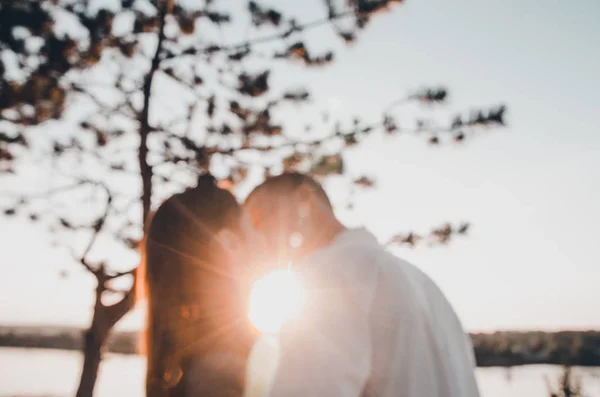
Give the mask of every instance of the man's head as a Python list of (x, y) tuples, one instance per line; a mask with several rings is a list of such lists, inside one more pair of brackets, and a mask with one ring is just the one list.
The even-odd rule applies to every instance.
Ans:
[(251, 217), (254, 226), (266, 240), (269, 251), (276, 256), (276, 260), (281, 263), (300, 257), (328, 244), (343, 227), (335, 217), (332, 206), (327, 195), (318, 182), (305, 175), (297, 173), (286, 173), (281, 175), (269, 178), (255, 189), (248, 197), (244, 205)]

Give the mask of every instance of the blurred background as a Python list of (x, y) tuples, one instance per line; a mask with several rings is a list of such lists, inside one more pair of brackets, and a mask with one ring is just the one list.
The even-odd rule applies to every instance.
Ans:
[[(349, 226), (365, 226), (395, 253), (424, 270), (443, 289), (473, 338), (478, 364), (477, 374), (482, 396), (548, 396), (563, 382), (581, 395), (600, 396), (600, 255), (596, 242), (600, 220), (600, 118), (598, 111), (600, 84), (600, 3), (591, 0), (573, 2), (444, 0), (376, 1), (269, 0), (258, 3), (238, 0), (193, 1), (125, 0), (55, 1), (3, 0), (0, 6), (0, 238), (0, 396), (43, 395), (143, 395), (144, 359), (136, 354), (137, 331), (143, 326), (143, 301), (134, 306), (131, 290), (145, 218), (163, 199), (193, 184), (198, 174), (208, 169), (234, 189), (241, 201), (264, 177), (290, 169), (309, 173), (323, 182), (341, 220)], [(94, 386), (82, 390), (84, 357), (95, 349), (106, 351)], [(100, 339), (99, 347), (84, 343), (84, 330)]]

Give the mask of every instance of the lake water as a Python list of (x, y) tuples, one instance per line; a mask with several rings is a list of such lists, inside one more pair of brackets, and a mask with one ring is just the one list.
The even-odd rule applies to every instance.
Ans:
[[(40, 349), (0, 348), (0, 396), (42, 396), (71, 397), (75, 392), (83, 357), (78, 352)], [(537, 365), (533, 366), (515, 367), (509, 371), (503, 368), (477, 368), (477, 375), (482, 397), (547, 397), (548, 393), (545, 378), (549, 377), (553, 382), (561, 371), (561, 367), (546, 365)], [(144, 393), (143, 381), (145, 361), (139, 356), (109, 354), (102, 363), (95, 397), (142, 397)], [(579, 376), (589, 397), (600, 397), (600, 368), (575, 368), (574, 373)]]

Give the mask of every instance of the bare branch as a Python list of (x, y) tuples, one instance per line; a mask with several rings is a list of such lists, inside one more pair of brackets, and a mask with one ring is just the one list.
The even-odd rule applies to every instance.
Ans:
[(143, 89), (143, 106), (139, 116), (140, 126), (139, 132), (140, 138), (138, 160), (142, 182), (142, 202), (143, 214), (142, 219), (146, 220), (150, 212), (152, 195), (152, 169), (147, 160), (149, 150), (147, 142), (151, 129), (149, 122), (149, 115), (150, 99), (153, 80), (156, 71), (159, 69), (165, 36), (165, 31), (166, 17), (169, 7), (169, 2), (165, 1), (162, 6), (159, 13), (159, 21), (160, 25), (156, 49), (152, 59), (150, 69), (145, 77)]
[(132, 270), (121, 272), (119, 272), (111, 274), (107, 274), (106, 280), (112, 280), (125, 276), (129, 275), (133, 275), (135, 270), (133, 268)]
[(89, 241), (83, 252), (78, 258), (78, 262), (82, 264), (85, 268), (87, 270), (94, 274), (98, 278), (99, 276), (98, 272), (101, 268), (103, 272), (104, 267), (102, 264), (99, 269), (96, 269), (92, 266), (87, 257), (96, 242), (98, 236), (101, 232), (107, 218), (110, 212), (113, 197), (109, 189), (104, 184), (97, 182), (89, 182), (103, 189), (107, 196), (105, 209), (103, 215), (95, 221), (95, 223), (91, 226), (92, 230), (92, 236)]
[(251, 40), (247, 40), (234, 44), (226, 46), (221, 46), (209, 45), (201, 48), (189, 47), (183, 49), (177, 54), (170, 54), (164, 59), (169, 59), (181, 56), (187, 54), (212, 54), (224, 52), (227, 53), (231, 53), (236, 52), (254, 45), (267, 43), (288, 38), (294, 33), (301, 32), (330, 23), (333, 20), (343, 18), (354, 14), (354, 10), (347, 10), (330, 16), (312, 21), (301, 25), (294, 23), (287, 29), (283, 31)]
[(137, 268), (130, 272), (133, 276), (133, 283), (132, 287), (128, 290), (120, 301), (114, 305), (106, 306), (108, 321), (109, 329), (113, 327), (135, 304), (135, 295), (137, 280), (136, 273), (137, 275)]

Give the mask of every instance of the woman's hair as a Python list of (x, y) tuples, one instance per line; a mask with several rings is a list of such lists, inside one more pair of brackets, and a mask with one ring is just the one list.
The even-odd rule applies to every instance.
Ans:
[(231, 193), (217, 187), (215, 179), (207, 174), (200, 177), (196, 187), (171, 197), (163, 203), (152, 218), (145, 245), (145, 280), (148, 309), (145, 350), (148, 358), (147, 377), (147, 397), (183, 395), (178, 385), (185, 374), (189, 358), (218, 349), (234, 349), (240, 346), (233, 341), (244, 341), (244, 336), (240, 332), (244, 308), (238, 302), (236, 276), (226, 254), (215, 237), (219, 231), (226, 228), (237, 232), (240, 224), (241, 208)]

